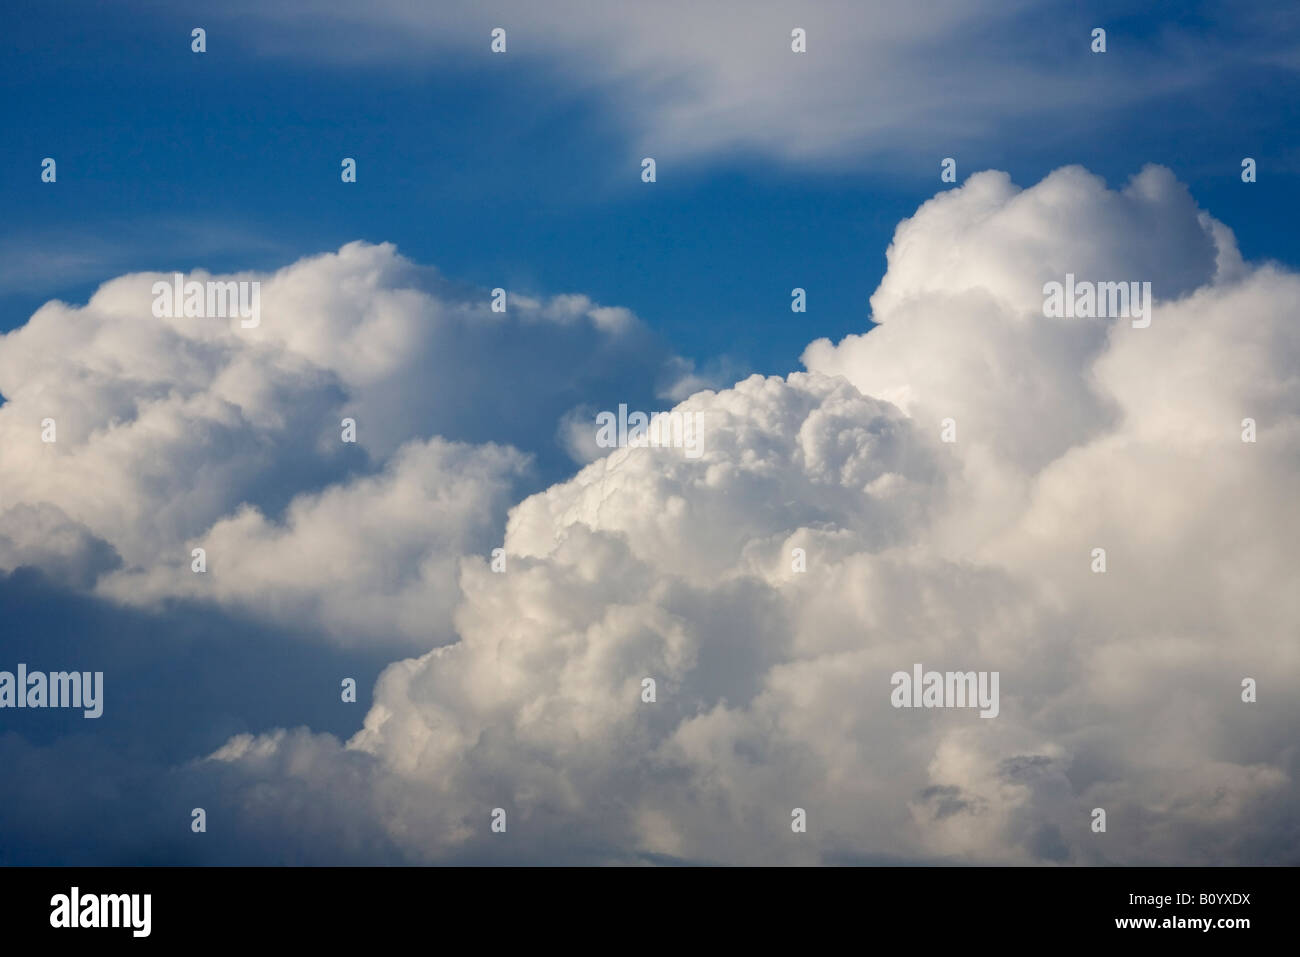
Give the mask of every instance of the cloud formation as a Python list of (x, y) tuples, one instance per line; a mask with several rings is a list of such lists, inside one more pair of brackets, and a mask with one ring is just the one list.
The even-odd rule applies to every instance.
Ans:
[[(867, 335), (809, 346), (805, 371), (694, 394), (677, 408), (705, 416), (703, 454), (695, 460), (672, 448), (620, 448), (511, 509), (505, 539), (508, 570), (494, 573), (481, 555), (460, 560), (455, 643), (391, 665), (380, 678), (364, 728), (347, 743), (303, 729), (237, 737), (188, 772), (215, 788), (241, 834), (282, 834), (288, 848), (329, 844), (329, 827), (349, 821), (347, 856), (425, 861), (959, 861), (993, 863), (1293, 863), (1297, 858), (1297, 655), (1291, 633), (1300, 603), (1292, 582), (1300, 522), (1292, 502), (1300, 448), (1300, 337), (1293, 316), (1300, 278), (1275, 266), (1242, 263), (1230, 230), (1201, 211), (1167, 170), (1149, 166), (1118, 192), (1079, 168), (1062, 169), (1025, 191), (991, 171), (931, 200), (898, 227)], [(1103, 280), (1151, 281), (1157, 298), (1150, 328), (1108, 319), (1044, 319), (1041, 285), (1069, 271)], [(918, 662), (939, 670), (999, 671), (1000, 715), (891, 708), (889, 676)], [(488, 830), (495, 807), (509, 814), (506, 836)], [(807, 810), (808, 833), (791, 833), (791, 809)], [(1242, 702), (1244, 677), (1259, 682), (1259, 702)], [(1108, 811), (1107, 833), (1090, 830), (1096, 807)], [(1245, 417), (1257, 421), (1258, 442), (1241, 441)], [(941, 441), (942, 418), (955, 419), (956, 442)], [(1107, 549), (1107, 572), (1092, 571), (1096, 547)], [(641, 699), (645, 677), (656, 679), (656, 702)]]
[[(683, 0), (634, 5), (593, 4), (580, 0), (504, 0), (487, 9), (469, 0), (450, 0), (432, 6), (403, 0), (378, 0), (363, 7), (339, 0), (267, 6), (257, 3), (234, 3), (226, 13), (242, 25), (236, 40), (265, 55), (341, 63), (482, 64), (494, 27), (507, 30), (509, 58), (545, 70), (551, 85), (571, 96), (596, 95), (617, 116), (637, 148), (659, 158), (682, 159), (731, 150), (753, 151), (792, 162), (852, 162), (866, 155), (909, 149), (943, 152), (1030, 119), (1078, 115), (1094, 118), (1192, 89), (1209, 90), (1226, 74), (1294, 70), (1300, 59), (1300, 37), (1293, 19), (1248, 4), (1212, 2), (1198, 5), (1198, 18), (1184, 18), (1138, 36), (1130, 27), (1131, 9), (1121, 3), (1094, 5), (1084, 12), (1067, 3), (943, 0), (922, 6), (901, 0), (865, 4), (843, 0), (794, 5), (778, 0), (702, 4)], [(1101, 24), (1112, 31), (1112, 51), (1103, 66), (1090, 52), (1091, 30)], [(806, 30), (806, 54), (791, 53), (791, 32)], [(1244, 39), (1231, 49), (1214, 40), (1228, 31)]]
[[(306, 727), (236, 735), (206, 758), (155, 775), (149, 808), (206, 806), (227, 840), (150, 852), (213, 861), (584, 861), (1280, 864), (1297, 860), (1297, 698), (1294, 477), (1300, 464), (1299, 277), (1276, 266), (1243, 263), (1230, 230), (1201, 210), (1168, 170), (1148, 166), (1117, 192), (1081, 168), (1062, 168), (1027, 190), (990, 171), (928, 201), (897, 229), (868, 334), (808, 346), (804, 371), (696, 392), (676, 407), (704, 421), (699, 458), (678, 448), (620, 447), (514, 505), (527, 457), (485, 436), (522, 418), (551, 440), (572, 417), (567, 385), (536, 376), (514, 393), (455, 374), (493, 353), (504, 322), (519, 353), (592, 355), (574, 377), (597, 383), (645, 358), (635, 317), (573, 297), (517, 304), (517, 314), (493, 318), (481, 293), (456, 297), (384, 246), (352, 245), (266, 277), (260, 328), (149, 317), (146, 275), (114, 279), (80, 309), (53, 302), (0, 342), (0, 470), (5, 477), (0, 553), (5, 569), (35, 565), (57, 584), (148, 610), (198, 598), (277, 627), (298, 623), (337, 645), (368, 643), (415, 653), (382, 671), (363, 728), (348, 741)], [(1098, 280), (1152, 282), (1153, 323), (1043, 317), (1043, 285), (1069, 272)], [(928, 669), (1000, 672), (1000, 713), (892, 708), (890, 675), (920, 662)], [(10, 739), (2, 748), (25, 767), (77, 752), (75, 741), (42, 751)], [(343, 410), (356, 410), (366, 449), (348, 461), (335, 431)], [(505, 571), (493, 571), (486, 556), (504, 519)], [(447, 439), (441, 427), (483, 406), (494, 410)], [(210, 573), (188, 572), (190, 543), (209, 547)], [(39, 442), (41, 416), (58, 417), (58, 443)], [(640, 379), (681, 368), (660, 352)], [(489, 831), (493, 808), (507, 811), (506, 835)], [(807, 811), (808, 833), (791, 832), (792, 809)], [(1245, 677), (1258, 681), (1259, 702), (1241, 701)], [(1107, 833), (1089, 829), (1096, 807), (1108, 811)], [(1242, 442), (1243, 418), (1256, 420), (1257, 442)], [(1092, 571), (1097, 547), (1107, 550), (1107, 572)]]
[[(136, 273), (106, 282), (83, 307), (52, 301), (0, 341), (0, 571), (31, 564), (125, 602), (155, 602), (167, 597), (211, 598), (312, 627), (336, 642), (395, 641), (424, 648), (431, 633), (448, 641), (456, 556), (496, 545), (507, 507), (524, 481), (537, 482), (530, 456), (552, 473), (569, 461), (555, 433), (557, 420), (590, 396), (650, 397), (692, 375), (689, 364), (671, 354), (630, 312), (574, 294), (543, 299), (507, 293), (505, 313), (491, 311), (489, 291), (459, 286), (402, 258), (391, 245), (352, 244), (265, 275), (242, 273), (217, 279), (261, 282), (261, 323), (246, 329), (235, 319), (153, 317), (151, 286), (171, 275)], [(190, 556), (196, 546), (209, 550), (210, 574), (193, 575)], [(343, 418), (356, 421), (357, 443), (341, 442)], [(53, 420), (53, 442), (46, 442), (45, 420)], [(537, 373), (563, 367), (564, 376)]]

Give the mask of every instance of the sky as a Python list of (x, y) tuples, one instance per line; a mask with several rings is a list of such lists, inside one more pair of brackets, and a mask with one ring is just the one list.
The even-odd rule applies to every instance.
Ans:
[[(223, 4), (202, 57), (176, 38), (206, 19), (202, 4), (164, 3), (112, 7), (75, 3), (10, 6), (4, 81), (9, 133), (4, 142), (7, 265), (0, 277), (1, 328), (13, 328), (49, 297), (81, 302), (115, 269), (273, 269), (355, 239), (395, 243), (404, 254), (466, 282), (552, 293), (575, 290), (630, 309), (698, 364), (733, 362), (740, 370), (784, 375), (810, 338), (861, 331), (895, 224), (935, 191), (941, 158), (957, 158), (959, 176), (994, 167), (1030, 184), (1059, 166), (1079, 163), (1118, 186), (1146, 162), (1165, 164), (1235, 231), (1246, 255), (1296, 263), (1297, 190), (1295, 24), (1276, 4), (1153, 4), (1138, 18), (1123, 4), (974, 5), (964, 18), (921, 15), (902, 4), (879, 5), (881, 20), (917, 19), (916, 58), (899, 65), (854, 4), (760, 4), (764, 22), (798, 15), (861, 23), (859, 49), (818, 51), (830, 38), (815, 35), (809, 58), (836, 59), (825, 88), (814, 83), (748, 118), (735, 102), (755, 80), (743, 67), (714, 80), (700, 78), (713, 54), (753, 43), (724, 4), (707, 17), (680, 3), (643, 14), (665, 37), (658, 49), (621, 52), (640, 34), (615, 13), (584, 17), (582, 4), (543, 4), (576, 23), (571, 44), (544, 14), (518, 21), (504, 56), (491, 57), (482, 35), (518, 12), (509, 4), (437, 4), (426, 29), (406, 32), (391, 26), (420, 4), (382, 3), (358, 17), (258, 13), (263, 4)], [(655, 122), (657, 86), (683, 86), (659, 107), (669, 112), (702, 85), (719, 105), (718, 142), (695, 150), (686, 131)], [(43, 191), (38, 178), (18, 175), (36, 152), (59, 160), (64, 188)], [(1104, 20), (1111, 32), (1104, 58), (1074, 40)], [(800, 119), (825, 89), (842, 90), (843, 110)], [(1263, 168), (1253, 191), (1236, 189), (1241, 157), (1254, 156)], [(354, 189), (339, 188), (340, 157), (356, 156), (361, 171)], [(647, 191), (638, 177), (644, 155), (657, 155), (660, 181)], [(809, 312), (796, 320), (787, 308), (793, 286), (810, 290)]]
[[(0, 666), (105, 672), (105, 715), (0, 708), (0, 863), (1296, 863), (1295, 478), (1300, 458), (1300, 345), (1294, 320), (1300, 270), (1300, 13), (1278, 3), (1201, 3), (847, 2), (594, 5), (583, 2), (16, 3), (5, 7), (0, 85), (0, 558)], [(891, 708), (889, 676), (916, 663), (1002, 674), (998, 717)], [(261, 283), (262, 322), (255, 328), (152, 312), (151, 283), (177, 272)], [(1153, 323), (1043, 316), (1043, 285), (1065, 277), (1152, 283)], [(620, 406), (701, 416), (704, 450), (599, 447), (594, 417)], [(1242, 679), (1267, 677), (1255, 702), (1242, 701)], [(791, 809), (808, 811), (808, 831), (791, 832)]]

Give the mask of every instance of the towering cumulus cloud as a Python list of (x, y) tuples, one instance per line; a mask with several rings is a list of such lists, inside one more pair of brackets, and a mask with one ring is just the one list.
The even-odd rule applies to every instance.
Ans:
[[(1300, 278), (1273, 266), (1243, 263), (1230, 230), (1203, 212), (1167, 170), (1150, 166), (1117, 192), (1081, 168), (1064, 168), (1025, 191), (991, 171), (929, 201), (897, 228), (867, 334), (808, 346), (803, 371), (694, 394), (677, 407), (703, 422), (699, 457), (671, 446), (619, 448), (511, 508), (504, 536), (505, 571), (491, 569), (486, 549), (462, 549), (448, 603), (455, 640), (385, 669), (362, 730), (347, 742), (305, 729), (240, 736), (175, 773), (168, 786), (203, 794), (233, 830), (270, 859), (313, 860), (1120, 863), (1265, 863), (1294, 860), (1300, 845), (1294, 730), (1300, 726), (1294, 573), (1300, 533), (1293, 488), (1300, 461)], [(357, 515), (348, 564), (411, 579), (404, 599), (421, 608), (417, 538), (478, 546), (474, 535), (447, 530), (486, 514), (518, 460), (500, 447), (400, 442), (386, 442), (384, 471), (292, 505), (284, 528), (206, 497), (203, 528), (266, 572), (266, 593), (236, 584), (213, 596), (272, 614), (276, 588), (308, 607), (339, 588), (324, 567), (286, 583), (275, 576), (295, 550), (334, 541)], [(115, 552), (138, 571), (108, 571), (98, 587), (108, 596), (166, 596), (179, 587), (140, 558), (140, 524), (75, 514), (67, 499), (13, 517), (4, 549), (26, 548), (56, 505), (91, 531), (62, 533), (81, 570)], [(1150, 282), (1154, 300), (1148, 328), (1119, 319), (1045, 317), (1043, 286), (1069, 274), (1094, 282)], [(998, 713), (892, 706), (891, 674), (926, 669), (1000, 674)], [(289, 431), (305, 392), (330, 387), (286, 340), (257, 351), (261, 419)], [(404, 475), (447, 471), (468, 505), (420, 517), (407, 538), (365, 533), (412, 500)], [(223, 418), (215, 343), (203, 343), (182, 363), (196, 389), (171, 399), (209, 424), (195, 444), (219, 441)], [(164, 524), (168, 461), (158, 477), (140, 476), (103, 507)], [(140, 393), (105, 348), (95, 373), (126, 396)], [(397, 614), (376, 613), (393, 631), (411, 627)], [(271, 463), (246, 456), (250, 483)], [(1258, 701), (1242, 701), (1245, 678), (1256, 681)], [(806, 833), (791, 828), (794, 808), (806, 812)], [(494, 808), (504, 811), (505, 834), (491, 829)]]
[[(505, 313), (492, 312), (489, 291), (461, 287), (407, 261), (390, 245), (349, 244), (336, 253), (306, 259), (270, 275), (243, 274), (223, 279), (260, 283), (261, 322), (245, 329), (238, 318), (155, 317), (152, 287), (172, 275), (132, 274), (104, 284), (83, 308), (49, 302), (24, 326), (0, 339), (0, 471), (0, 570), (35, 564), (60, 580), (96, 584), (99, 593), (126, 602), (151, 604), (168, 597), (221, 601), (279, 621), (302, 623), (336, 643), (389, 642), (414, 650), (428, 647), (430, 636), (449, 641), (457, 555), (494, 544), (517, 481), (529, 473), (527, 456), (507, 447), (554, 434), (557, 420), (590, 391), (647, 389), (687, 371), (629, 312), (570, 295), (543, 301), (514, 295)], [(516, 380), (536, 362), (559, 364), (576, 352), (590, 358), (565, 381), (534, 380), (526, 401), (516, 401)], [(191, 574), (191, 552), (204, 547), (210, 567), (204, 576)], [(341, 442), (345, 417), (354, 423), (356, 443)]]

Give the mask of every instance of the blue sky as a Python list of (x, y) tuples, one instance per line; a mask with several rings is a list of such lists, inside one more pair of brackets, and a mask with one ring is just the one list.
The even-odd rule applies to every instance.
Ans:
[[(54, 712), (1, 713), (0, 863), (793, 860), (700, 811), (729, 806), (745, 827), (769, 820), (748, 796), (779, 792), (778, 823), (802, 800), (826, 826), (817, 859), (1024, 863), (1198, 862), (1215, 847), (1235, 863), (1294, 862), (1294, 703), (1242, 722), (1233, 697), (1239, 670), (1294, 676), (1294, 663), (1270, 657), (1289, 608), (1269, 576), (1285, 573), (1294, 468), (1294, 271), (1300, 267), (1300, 14), (1288, 3), (1033, 3), (1016, 0), (595, 4), (584, 1), (16, 2), (4, 8), (0, 90), (0, 334), (0, 414), (0, 670), (22, 661), (106, 671), (109, 702), (97, 723)], [(1074, 260), (1200, 295), (1208, 305), (1169, 304), (1202, 339), (1109, 339), (1095, 327), (1024, 327), (1041, 280)], [(897, 739), (872, 669), (912, 666), (915, 647), (1004, 671), (1008, 702), (994, 732), (974, 743), (937, 725)], [(730, 423), (701, 464), (611, 455), (602, 474), (566, 445), (600, 408), (662, 408), (680, 356), (721, 396), (690, 399)], [(279, 312), (247, 340), (149, 322), (124, 274), (261, 272)], [(1074, 835), (1064, 795), (1170, 821), (1114, 848)], [(459, 835), (499, 793), (539, 797), (518, 854)], [(1130, 529), (1114, 554), (1140, 568), (1099, 596), (1057, 549)], [(639, 726), (609, 701), (649, 661), (664, 678), (664, 714)], [(569, 316), (548, 297), (571, 293), (630, 310), (645, 326), (609, 331), (581, 305)], [(1238, 464), (1237, 422), (1250, 411), (1262, 422), (1258, 472)], [(573, 848), (561, 810), (575, 793), (601, 809)], [(779, 549), (800, 544), (813, 564), (806, 593), (790, 583)], [(186, 827), (192, 804), (208, 806), (222, 840), (195, 845)], [(1196, 211), (1229, 226), (1248, 268), (1214, 270), (1233, 251)], [(49, 405), (60, 419), (59, 458), (32, 438)], [(929, 420), (960, 418), (963, 445), (935, 448)], [(808, 376), (731, 387), (750, 372), (787, 377), (822, 337)], [(501, 325), (481, 311), (495, 286), (519, 298)], [(359, 408), (365, 442), (341, 448), (335, 422)], [(1230, 791), (1240, 816), (1218, 825), (1201, 798)], [(212, 549), (213, 575), (190, 576), (186, 556), (197, 541)], [(1253, 573), (1230, 581), (1194, 561), (1209, 552)], [(886, 278), (886, 251), (904, 219), (917, 228)], [(493, 577), (483, 561), (500, 544), (520, 575)], [(981, 170), (1003, 170), (1033, 200), (1013, 210), (1011, 191)], [(817, 779), (823, 733), (846, 764)], [(789, 52), (789, 27), (808, 25), (809, 53)], [(638, 761), (646, 739), (680, 774)], [(340, 706), (338, 676), (356, 677), (358, 703)], [(1150, 480), (1164, 509), (1124, 498)], [(935, 193), (957, 189), (957, 203), (917, 213)], [(489, 29), (508, 29), (508, 53), (489, 53)], [(1243, 487), (1242, 511), (1204, 528)], [(341, 158), (357, 159), (358, 183), (340, 182)], [(957, 184), (939, 181), (943, 157), (957, 159)], [(791, 288), (807, 289), (807, 313), (790, 312)], [(58, 160), (57, 184), (40, 182), (45, 156)], [(657, 158), (657, 183), (640, 181), (645, 155)], [(1108, 30), (1104, 55), (1088, 49), (1095, 26)], [(1124, 644), (1095, 657), (1094, 632)], [(189, 49), (194, 26), (206, 28), (207, 53)], [(1245, 156), (1257, 160), (1258, 182), (1240, 180)], [(967, 810), (993, 809), (964, 831)]]
[[(639, 152), (616, 96), (556, 79), (563, 66), (522, 53), (434, 55), (335, 62), (328, 55), (333, 29), (302, 21), (291, 57), (258, 50), (259, 23), (210, 19), (199, 5), (136, 5), (134, 16), (98, 4), (19, 4), (10, 8), (5, 63), (4, 228), (11, 263), (0, 282), (0, 328), (13, 328), (49, 297), (82, 302), (101, 281), (128, 269), (273, 268), (356, 239), (395, 242), (405, 255), (465, 282), (543, 293), (582, 291), (603, 303), (626, 306), (701, 365), (728, 356), (736, 366), (778, 375), (792, 368), (808, 340), (863, 331), (895, 224), (939, 188), (939, 159), (957, 157), (959, 180), (982, 168), (1004, 169), (1022, 186), (1065, 164), (1080, 163), (1118, 187), (1148, 161), (1168, 165), (1203, 204), (1236, 230), (1244, 255), (1296, 263), (1300, 245), (1292, 226), (1300, 209), (1300, 158), (1295, 139), (1300, 83), (1295, 70), (1218, 55), (1192, 89), (1144, 92), (1155, 51), (1196, 42), (1259, 44), (1261, 30), (1232, 6), (1152, 5), (1144, 16), (1123, 15), (1124, 4), (1033, 9), (1003, 30), (1017, 56), (1054, 59), (1053, 74), (1082, 92), (1077, 105), (935, 133), (921, 142), (892, 138), (871, 155), (819, 154), (797, 161), (738, 146), (701, 156), (660, 155), (657, 184), (639, 182)], [(1086, 22), (1109, 26), (1109, 51), (1095, 56), (1072, 26)], [(1102, 74), (1140, 94), (1130, 103), (1086, 90)], [(60, 162), (57, 190), (39, 182), (39, 160), (49, 154)], [(337, 169), (342, 155), (359, 159), (359, 183), (343, 187)], [(187, 30), (202, 21), (209, 33), (207, 54), (191, 53)], [(1248, 154), (1259, 162), (1259, 182), (1243, 189), (1238, 164)], [(809, 313), (795, 317), (787, 306), (794, 285), (809, 290)]]

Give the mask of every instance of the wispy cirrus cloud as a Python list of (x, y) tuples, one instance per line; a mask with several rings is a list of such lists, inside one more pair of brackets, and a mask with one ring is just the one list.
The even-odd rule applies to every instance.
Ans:
[[(923, 5), (897, 0), (868, 4), (839, 0), (794, 5), (777, 0), (735, 4), (677, 0), (645, 5), (590, 4), (581, 0), (497, 3), (490, 8), (465, 0), (431, 5), (403, 0), (379, 0), (362, 8), (345, 2), (232, 5), (225, 11), (242, 25), (232, 40), (262, 55), (346, 64), (393, 64), (423, 70), (485, 62), (492, 28), (506, 28), (510, 58), (546, 73), (551, 97), (595, 96), (620, 123), (637, 150), (672, 159), (694, 159), (722, 152), (751, 151), (796, 163), (850, 165), (876, 154), (993, 143), (1013, 130), (1048, 139), (1061, 123), (1094, 125), (1138, 105), (1151, 106), (1176, 94), (1211, 93), (1226, 80), (1270, 69), (1293, 73), (1300, 49), (1300, 27), (1295, 18), (1252, 4), (1204, 2), (1153, 29), (1123, 4), (1078, 5), (950, 0)], [(1105, 57), (1090, 53), (1091, 29), (1110, 28), (1110, 44)], [(791, 53), (791, 30), (806, 30), (808, 53)]]

